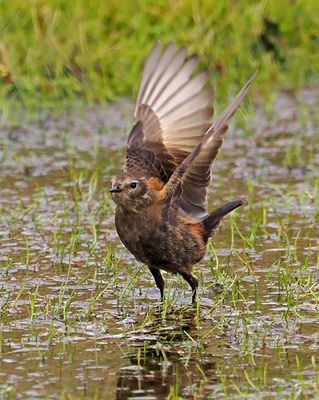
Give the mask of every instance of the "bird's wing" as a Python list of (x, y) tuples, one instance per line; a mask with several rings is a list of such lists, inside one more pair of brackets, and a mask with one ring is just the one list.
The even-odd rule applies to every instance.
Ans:
[(164, 50), (158, 42), (153, 49), (145, 64), (139, 88), (134, 114), (134, 126), (129, 135), (127, 143), (126, 170), (133, 173), (147, 174), (159, 178), (166, 183), (176, 168), (187, 156), (202, 139), (211, 124), (213, 109), (209, 105), (213, 96), (213, 88), (206, 84), (210, 73), (206, 70), (194, 75), (198, 60), (197, 55), (187, 58), (185, 48), (176, 51), (175, 45), (171, 42)]
[(218, 154), (220, 148), (223, 142), (223, 137), (228, 128), (228, 122), (239, 106), (253, 80), (255, 75), (253, 75), (247, 82), (232, 102), (213, 123), (206, 133), (201, 142), (200, 150), (197, 156), (193, 159), (183, 175), (181, 179), (181, 194), (179, 200), (179, 206), (182, 214), (189, 216), (196, 222), (203, 220), (207, 215), (207, 187), (211, 181), (211, 168), (214, 161)]
[[(207, 131), (201, 141), (176, 169), (163, 189), (164, 207), (164, 218), (169, 219), (174, 218), (174, 212), (177, 210), (183, 215), (191, 218), (194, 223), (200, 222), (207, 217), (207, 187), (210, 183), (211, 179), (211, 167), (216, 157), (223, 142), (223, 137), (228, 128), (228, 122), (239, 106), (249, 87), (253, 80), (254, 74), (247, 82), (232, 102), (214, 122)], [(174, 207), (171, 205), (174, 198)], [(178, 209), (176, 207), (176, 202), (178, 205)]]

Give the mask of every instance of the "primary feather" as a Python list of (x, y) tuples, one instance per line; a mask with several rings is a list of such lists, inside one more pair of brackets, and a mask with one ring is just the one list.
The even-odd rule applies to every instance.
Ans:
[(134, 114), (135, 124), (128, 138), (128, 148), (126, 160), (126, 169), (142, 175), (148, 174), (158, 178), (166, 183), (175, 169), (195, 147), (200, 141), (211, 124), (213, 110), (210, 104), (213, 94), (213, 88), (207, 84), (208, 74), (206, 70), (198, 74), (193, 74), (199, 60), (196, 55), (186, 58), (186, 48), (176, 49), (172, 42), (164, 50), (158, 42), (154, 47), (145, 64), (139, 88)]

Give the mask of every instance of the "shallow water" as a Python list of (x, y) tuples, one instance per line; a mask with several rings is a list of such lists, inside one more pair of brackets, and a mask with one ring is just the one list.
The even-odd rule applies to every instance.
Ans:
[(282, 92), (269, 115), (265, 115), (263, 105), (257, 106), (254, 118), (244, 114), (236, 119), (245, 122), (228, 133), (222, 153), (215, 165), (210, 197), (211, 208), (239, 197), (247, 199), (247, 204), (223, 224), (214, 237), (205, 259), (194, 271), (201, 284), (198, 307), (192, 307), (189, 287), (178, 277), (166, 275), (167, 301), (163, 309), (159, 307), (158, 292), (147, 269), (137, 263), (118, 241), (113, 224), (114, 207), (107, 193), (110, 177), (121, 170), (131, 105), (126, 101), (108, 108), (78, 109), (63, 118), (42, 117), (35, 123), (23, 123), (18, 127), (3, 126), (0, 131), (0, 244), (0, 305), (0, 398), (94, 398), (99, 399), (226, 398), (260, 399), (315, 398), (319, 397), (319, 249), (318, 234), (319, 200), (319, 124), (318, 117), (319, 91), (308, 88), (296, 97)]

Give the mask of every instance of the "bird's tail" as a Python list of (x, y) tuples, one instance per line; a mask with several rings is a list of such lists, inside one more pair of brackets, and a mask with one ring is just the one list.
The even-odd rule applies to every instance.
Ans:
[(210, 237), (221, 221), (223, 217), (232, 211), (244, 204), (244, 201), (240, 200), (235, 200), (228, 203), (227, 203), (213, 211), (210, 215), (206, 217), (203, 221), (204, 226), (206, 235), (206, 241)]

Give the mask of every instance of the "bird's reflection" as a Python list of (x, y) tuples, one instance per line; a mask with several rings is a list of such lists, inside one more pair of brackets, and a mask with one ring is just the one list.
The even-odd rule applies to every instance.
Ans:
[(177, 386), (191, 389), (193, 382), (189, 379), (193, 369), (198, 376), (198, 354), (194, 356), (194, 344), (196, 340), (196, 322), (197, 314), (195, 308), (183, 308), (175, 310), (163, 320), (161, 310), (154, 315), (154, 322), (148, 328), (148, 333), (154, 335), (154, 339), (145, 341), (141, 337), (141, 342), (134, 347), (128, 357), (130, 364), (125, 368), (121, 369), (117, 381), (117, 392), (116, 399), (121, 400), (131, 398), (137, 398), (162, 399), (167, 397), (169, 393), (175, 390)]

